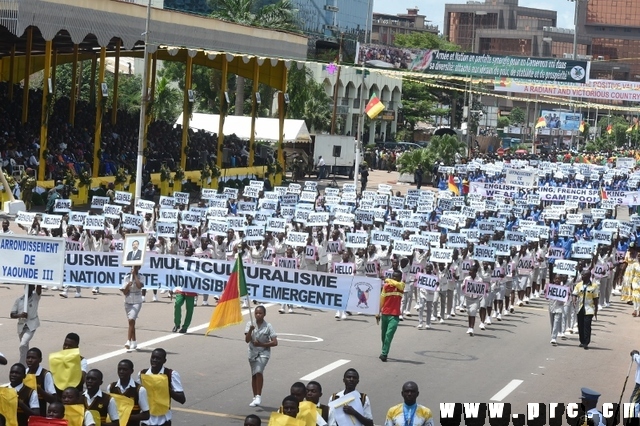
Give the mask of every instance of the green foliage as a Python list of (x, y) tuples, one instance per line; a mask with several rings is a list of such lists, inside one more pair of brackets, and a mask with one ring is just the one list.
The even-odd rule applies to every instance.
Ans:
[(509, 117), (510, 122), (514, 124), (525, 124), (526, 119), (524, 111), (520, 108), (518, 107), (514, 107), (511, 111)]
[(275, 3), (269, 4), (260, 3), (258, 0), (209, 0), (209, 4), (213, 10), (211, 16), (218, 19), (251, 26), (284, 30), (295, 32), (300, 32), (296, 9), (290, 0), (280, 0)]
[(510, 123), (510, 118), (505, 116), (500, 116), (502, 117), (498, 117), (497, 124), (497, 128), (505, 128), (509, 126), (511, 122)]
[(319, 133), (325, 131), (330, 130), (331, 124), (332, 111), (330, 107), (331, 99), (326, 93), (323, 86), (310, 78), (307, 82), (307, 87), (306, 89), (308, 96), (304, 106), (304, 118), (307, 126), (310, 131)]
[(406, 80), (403, 81), (402, 110), (402, 115), (403, 121), (401, 127), (413, 131), (418, 122), (428, 120), (433, 113), (435, 106), (434, 97), (426, 85), (412, 81)]
[[(219, 78), (215, 80), (215, 70), (202, 66), (194, 65), (192, 69), (192, 88), (195, 93), (195, 100), (194, 111), (203, 112), (217, 112), (219, 108), (216, 100), (216, 96), (219, 90)], [(163, 68), (157, 73), (161, 81), (164, 77), (169, 82), (173, 82), (177, 83), (179, 89), (177, 97), (173, 94), (168, 97), (175, 97), (174, 107), (178, 114), (182, 111), (182, 93), (184, 90), (184, 80), (186, 69), (186, 65), (181, 62), (175, 62), (165, 61)], [(165, 115), (172, 115), (172, 110), (163, 107)], [(158, 96), (158, 89), (160, 84), (158, 82), (156, 93)]]
[[(628, 134), (626, 132), (629, 127), (629, 124), (625, 118), (621, 116), (613, 116), (609, 117), (601, 117), (597, 124), (600, 128), (600, 137), (607, 140), (608, 143), (612, 143), (616, 146), (620, 147), (624, 146), (627, 141)], [(612, 127), (612, 133), (608, 135), (607, 128), (610, 124)]]
[(151, 107), (151, 113), (156, 120), (163, 120), (171, 122), (175, 121), (180, 114), (182, 97), (179, 90), (171, 86), (169, 81), (166, 77), (162, 77), (157, 81), (154, 101)]
[(465, 143), (460, 141), (455, 137), (448, 135), (432, 137), (426, 148), (407, 151), (398, 158), (396, 165), (400, 173), (414, 173), (420, 164), (425, 172), (431, 170), (437, 161), (441, 161), (445, 164), (454, 164), (456, 153), (463, 154), (466, 147)]
[(461, 47), (448, 41), (442, 36), (424, 32), (413, 32), (408, 34), (397, 34), (394, 39), (395, 45), (401, 47), (424, 49), (436, 49), (450, 51), (460, 51)]

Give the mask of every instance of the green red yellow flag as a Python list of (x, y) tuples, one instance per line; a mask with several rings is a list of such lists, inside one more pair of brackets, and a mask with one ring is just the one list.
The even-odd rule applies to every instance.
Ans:
[(241, 323), (243, 320), (241, 309), (240, 298), (247, 295), (246, 281), (241, 257), (237, 256), (235, 264), (226, 286), (211, 317), (210, 323), (205, 334), (208, 335), (211, 331), (233, 325)]
[(374, 119), (379, 113), (383, 111), (385, 107), (375, 93), (371, 97), (365, 109), (365, 113), (369, 116), (370, 119)]
[(461, 195), (460, 194), (460, 192), (458, 186), (455, 182), (454, 176), (453, 175), (449, 175), (448, 182), (448, 189), (452, 192), (457, 196)]
[(536, 129), (543, 127), (546, 127), (547, 124), (545, 119), (542, 115), (538, 120), (535, 126)]

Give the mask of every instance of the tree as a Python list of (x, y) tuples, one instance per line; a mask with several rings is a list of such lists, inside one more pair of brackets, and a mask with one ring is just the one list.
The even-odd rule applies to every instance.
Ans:
[(413, 132), (420, 121), (427, 121), (436, 112), (435, 103), (435, 98), (430, 91), (428, 87), (423, 84), (408, 80), (403, 81), (402, 108), (402, 123), (399, 123), (401, 128), (405, 128)]
[(182, 96), (179, 90), (171, 86), (169, 80), (165, 77), (161, 77), (156, 84), (155, 98), (152, 106), (151, 107), (151, 113), (155, 120), (163, 120), (171, 122), (175, 121), (179, 115), (182, 98)]
[(312, 79), (307, 80), (307, 91), (309, 95), (304, 106), (304, 119), (309, 130), (313, 133), (320, 133), (324, 131), (330, 130), (331, 124), (332, 110), (330, 107), (331, 98), (326, 93), (323, 86)]
[[(217, 19), (251, 26), (296, 32), (300, 32), (296, 11), (291, 0), (280, 0), (275, 3), (262, 6), (259, 0), (209, 0), (209, 4), (213, 10), (211, 16)], [(243, 115), (245, 94), (245, 78), (238, 74), (236, 81), (235, 115)]]
[(456, 158), (456, 154), (463, 154), (467, 145), (456, 137), (449, 135), (433, 136), (426, 148), (407, 151), (399, 157), (396, 164), (400, 173), (414, 173), (420, 164), (425, 171), (430, 171), (437, 161), (441, 161), (445, 164), (454, 164)]
[(526, 124), (525, 121), (526, 120), (524, 111), (520, 108), (518, 107), (514, 107), (511, 111), (509, 117), (510, 122), (514, 124), (514, 125), (521, 124)]
[[(602, 117), (597, 124), (600, 128), (600, 137), (608, 142), (606, 143), (612, 143), (621, 148), (627, 141), (627, 132), (626, 132), (630, 125), (624, 117), (620, 116), (611, 116), (609, 117)], [(608, 133), (607, 128), (611, 125), (611, 134)]]
[(397, 46), (402, 47), (422, 49), (436, 49), (450, 51), (461, 51), (461, 47), (448, 41), (442, 36), (424, 32), (414, 32), (407, 34), (397, 34), (394, 39), (394, 44)]

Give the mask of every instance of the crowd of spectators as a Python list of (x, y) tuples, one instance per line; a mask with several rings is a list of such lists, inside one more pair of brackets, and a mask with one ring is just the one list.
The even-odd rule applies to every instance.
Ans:
[[(45, 176), (36, 176), (40, 179), (62, 180), (69, 171), (74, 175), (92, 170), (95, 126), (95, 106), (83, 100), (77, 102), (74, 127), (69, 122), (70, 98), (60, 97), (51, 107), (48, 122), (48, 141), (45, 154)], [(38, 173), (40, 146), (39, 142), (42, 101), (42, 90), (30, 90), (28, 120), (22, 125), (22, 88), (14, 85), (13, 102), (8, 97), (9, 88), (6, 83), (0, 83), (0, 163), (10, 175), (16, 170), (31, 169)], [(111, 125), (111, 112), (107, 109), (103, 118), (99, 156), (100, 162), (100, 175), (115, 175), (120, 167), (135, 173), (137, 152), (139, 116), (137, 112), (118, 111), (115, 125)], [(146, 173), (157, 173), (164, 162), (170, 170), (175, 170), (180, 164), (182, 137), (182, 128), (170, 122), (158, 120), (149, 124), (146, 153)], [(201, 169), (206, 163), (215, 164), (216, 157), (217, 135), (203, 131), (190, 130), (187, 145), (187, 170)], [(231, 135), (225, 137), (223, 153), (223, 167), (238, 167), (248, 165), (248, 142)]]

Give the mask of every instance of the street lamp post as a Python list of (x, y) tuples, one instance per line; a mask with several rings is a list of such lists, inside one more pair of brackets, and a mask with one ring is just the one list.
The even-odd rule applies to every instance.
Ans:
[[(147, 6), (147, 12), (146, 16), (144, 37), (143, 70), (143, 77), (141, 91), (141, 98), (139, 122), (138, 144), (137, 149), (136, 174), (135, 204), (140, 200), (143, 180), (142, 177), (144, 150), (144, 144), (146, 117), (146, 113), (148, 98), (148, 82), (149, 78), (148, 55), (149, 33), (149, 29), (151, 9), (151, 0), (149, 0)], [(114, 71), (119, 72), (119, 70)]]
[[(578, 18), (580, 6), (580, 3), (586, 0), (567, 0), (575, 3), (574, 8), (574, 24), (573, 47), (573, 53), (572, 57), (575, 62), (577, 59), (577, 44), (578, 22)], [(572, 148), (575, 136), (575, 131), (572, 130), (571, 135), (571, 146)], [(573, 106), (573, 111), (575, 114), (575, 106)]]

